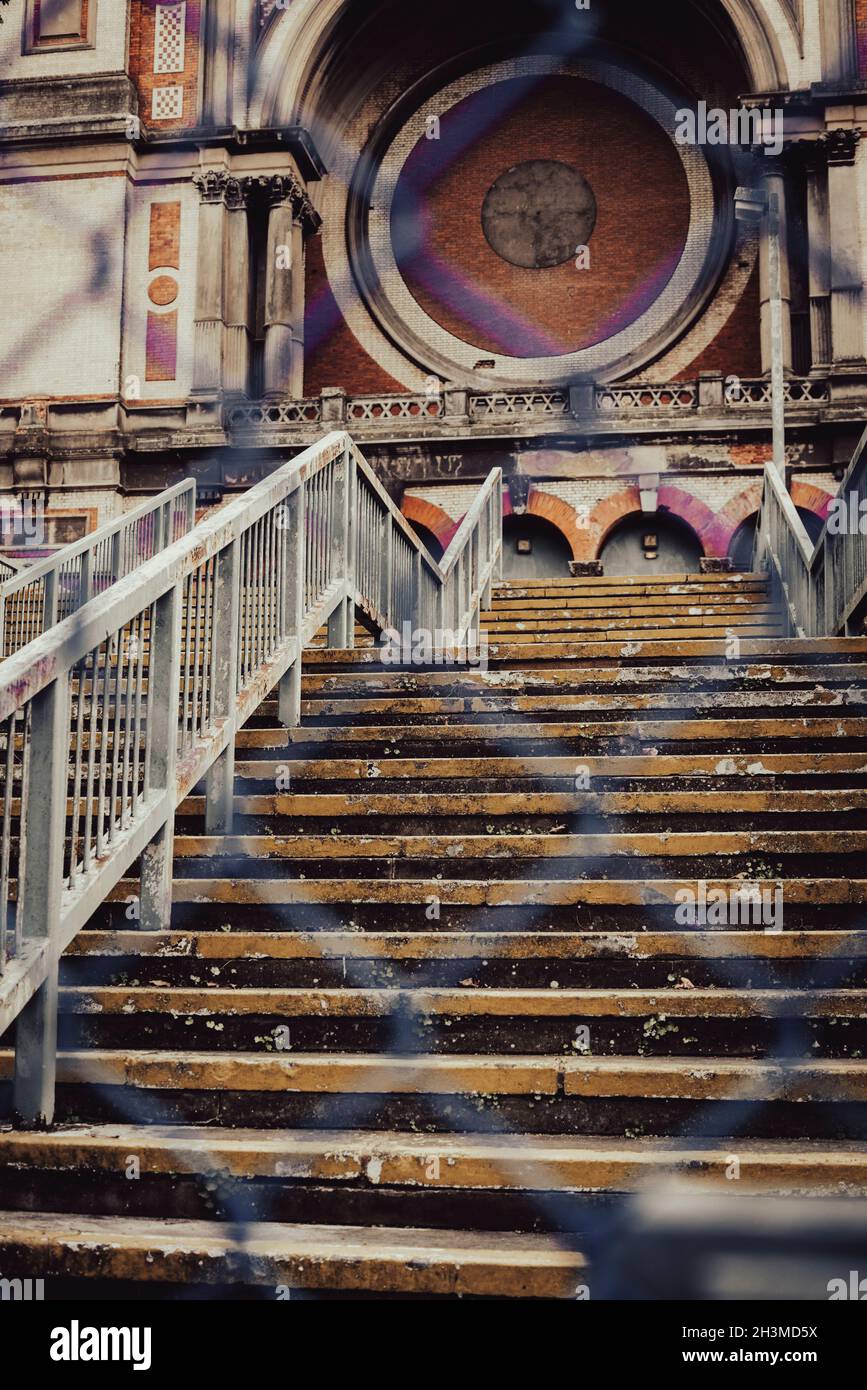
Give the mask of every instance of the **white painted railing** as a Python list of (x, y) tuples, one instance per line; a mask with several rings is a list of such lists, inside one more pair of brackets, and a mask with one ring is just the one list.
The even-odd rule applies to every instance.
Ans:
[(0, 1032), (17, 1016), (14, 1108), (22, 1124), (48, 1121), (53, 1111), (58, 957), (135, 860), (141, 859), (139, 915), (142, 928), (166, 927), (170, 921), (174, 810), (201, 778), (206, 778), (206, 833), (219, 835), (232, 829), (235, 734), (276, 685), (280, 722), (289, 727), (299, 723), (302, 651), (325, 622), (330, 647), (352, 646), (356, 611), (378, 628), (452, 628), (458, 646), (469, 644), (499, 567), (502, 546), (501, 471), (492, 470), (440, 565), (429, 555), (345, 433), (329, 435), (0, 664)]
[(185, 534), (195, 523), (196, 487), (194, 480), (185, 480), (38, 563), (23, 569), (0, 585), (0, 632), (2, 657), (9, 656), (57, 622), (62, 620)]
[(843, 481), (829, 519), (814, 547), (779, 471), (771, 463), (765, 467), (763, 496), (756, 542), (754, 569), (767, 569), (786, 614), (791, 633), (800, 636), (831, 636), (845, 634), (857, 627), (867, 601), (867, 436), (865, 432)]

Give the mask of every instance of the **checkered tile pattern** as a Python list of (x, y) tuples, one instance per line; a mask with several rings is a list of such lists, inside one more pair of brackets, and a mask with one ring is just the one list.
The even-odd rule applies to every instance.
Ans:
[(164, 86), (153, 89), (151, 116), (153, 120), (166, 120), (180, 118), (183, 114), (183, 102), (184, 94), (182, 86)]
[(186, 3), (156, 4), (155, 16), (154, 62), (153, 69), (155, 74), (169, 74), (182, 73), (184, 69), (185, 45)]

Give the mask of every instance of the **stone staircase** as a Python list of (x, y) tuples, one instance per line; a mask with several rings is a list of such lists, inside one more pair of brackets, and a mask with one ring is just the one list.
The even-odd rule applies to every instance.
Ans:
[[(46, 1277), (57, 1292), (104, 1297), (584, 1296), (604, 1258), (606, 1222), (635, 1188), (676, 1177), (702, 1191), (826, 1195), (867, 1193), (867, 934), (862, 930), (867, 881), (867, 640), (784, 641), (761, 574), (572, 580), (499, 586), (487, 617), (488, 669), (386, 668), (372, 647), (308, 653), (301, 728), (286, 731), (269, 700), (239, 736), (234, 834), (206, 837), (202, 796), (192, 795), (178, 813), (172, 930), (155, 934), (135, 930), (135, 879), (123, 883), (74, 942), (62, 966), (57, 1124), (50, 1133), (0, 1131), (0, 1275)], [(722, 887), (735, 922), (683, 921), (682, 912)], [(752, 916), (743, 885), (759, 885), (784, 918)], [(8, 1105), (9, 1052), (0, 1055), (0, 1103)]]

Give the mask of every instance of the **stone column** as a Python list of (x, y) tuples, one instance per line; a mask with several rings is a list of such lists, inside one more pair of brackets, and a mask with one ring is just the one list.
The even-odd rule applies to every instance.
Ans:
[(320, 220), (302, 186), (293, 175), (273, 175), (268, 181), (269, 204), (265, 280), (264, 396), (272, 398), (286, 397), (299, 398), (303, 393), (304, 357), (304, 240), (306, 232), (318, 228)]
[(806, 181), (811, 350), (812, 370), (827, 370), (832, 358), (831, 331), (831, 253), (827, 165), (824, 151), (819, 145), (811, 145), (805, 150), (804, 163)]
[(830, 131), (822, 139), (828, 162), (828, 191), (831, 258), (831, 325), (833, 362), (863, 364), (865, 353), (862, 248), (856, 166), (856, 159), (860, 130), (848, 128)]
[(226, 258), (224, 276), (225, 347), (224, 358), (224, 384), (226, 392), (238, 395), (246, 395), (248, 391), (250, 347), (249, 309), (250, 305), (250, 262), (247, 202), (243, 185), (233, 179), (226, 192)]
[(278, 175), (270, 180), (265, 282), (264, 396), (281, 397), (290, 395), (292, 345), (292, 278), (295, 250), (293, 243), (293, 180)]
[[(768, 159), (765, 165), (764, 180), (769, 199), (776, 198), (779, 222), (781, 270), (783, 366), (785, 372), (792, 374), (792, 339), (785, 178), (782, 164), (778, 160)], [(770, 218), (766, 217), (762, 223), (760, 235), (760, 286), (762, 360), (763, 372), (770, 373), (772, 365), (772, 341), (770, 287)]]
[(225, 191), (230, 179), (226, 171), (208, 170), (195, 173), (192, 179), (201, 197), (198, 225), (196, 302), (195, 306), (193, 395), (213, 398), (221, 392), (224, 320), (223, 315), (223, 289), (225, 226)]

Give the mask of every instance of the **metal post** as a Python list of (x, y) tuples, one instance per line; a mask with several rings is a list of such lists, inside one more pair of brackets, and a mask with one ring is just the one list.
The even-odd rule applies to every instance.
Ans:
[(781, 237), (780, 205), (777, 193), (771, 192), (768, 201), (768, 251), (772, 364), (773, 461), (784, 482), (786, 471), (785, 436), (785, 400)]
[[(236, 538), (218, 556), (216, 562), (211, 660), (213, 712), (216, 720), (232, 719), (237, 695), (238, 671), (238, 642), (240, 603), (240, 541)], [(233, 738), (208, 771), (206, 779), (206, 835), (231, 834), (233, 814), (235, 749)]]
[(55, 569), (45, 574), (43, 581), (43, 632), (58, 622), (59, 600), (59, 571)]
[(280, 681), (278, 692), (278, 721), (286, 728), (296, 727), (301, 720), (302, 638), (306, 533), (305, 512), (305, 486), (303, 481), (285, 503), (288, 554), (285, 597), (286, 632), (297, 637), (297, 651), (295, 660)]
[(54, 1110), (56, 1059), (58, 962), (55, 952), (62, 892), (70, 719), (69, 676), (65, 671), (34, 698), (31, 706), (30, 751), (28, 756), (26, 806), (21, 828), (22, 860), (18, 920), (21, 939), (47, 939), (50, 956), (47, 977), (17, 1018), (13, 1103), (14, 1122), (24, 1128), (51, 1124)]
[(393, 626), (392, 617), (393, 568), (394, 558), (394, 525), (390, 513), (386, 510), (385, 519), (385, 526), (386, 530), (385, 539), (384, 590), (382, 605), (382, 612), (387, 626)]
[(177, 744), (177, 714), (180, 696), (180, 627), (181, 587), (176, 585), (154, 605), (148, 680), (147, 716), (149, 739), (148, 782), (151, 792), (166, 791), (170, 809), (168, 818), (142, 855), (140, 893), (140, 927), (144, 930), (168, 929), (171, 921), (175, 790)]
[(347, 449), (335, 476), (335, 500), (332, 514), (334, 521), (334, 531), (331, 538), (332, 562), (332, 574), (344, 577), (348, 591), (329, 618), (327, 641), (329, 648), (346, 648), (351, 645), (348, 616), (351, 602), (354, 618), (354, 578), (350, 572), (350, 469), (351, 455)]

